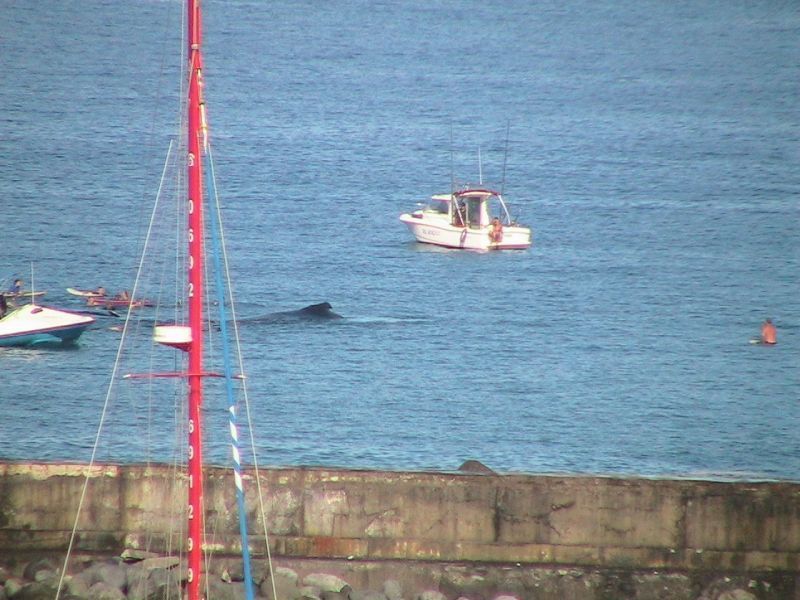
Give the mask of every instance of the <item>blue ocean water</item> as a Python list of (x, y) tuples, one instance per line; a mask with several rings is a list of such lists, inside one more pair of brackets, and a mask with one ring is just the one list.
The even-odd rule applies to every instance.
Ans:
[[(206, 92), (233, 279), (242, 317), (251, 317), (326, 301), (345, 319), (322, 322), (243, 322), (241, 327), (259, 464), (399, 469), (454, 469), (471, 458), (502, 472), (573, 473), (714, 478), (800, 480), (800, 5), (793, 1), (712, 2), (552, 1), (269, 2), (205, 0)], [(181, 6), (166, 1), (0, 3), (0, 168), (3, 244), (0, 279), (19, 276), (43, 290), (50, 305), (79, 308), (65, 287), (131, 288), (168, 141), (177, 126)], [(120, 340), (105, 317), (71, 350), (0, 349), (0, 458), (27, 460), (89, 460)], [(529, 251), (485, 254), (440, 250), (415, 243), (396, 217), (457, 180), (476, 180), (479, 175), (502, 186), (515, 214), (534, 228), (534, 245)], [(182, 399), (149, 384), (133, 383), (105, 414), (108, 441), (98, 458), (137, 461), (169, 457), (174, 406)], [(208, 397), (207, 457), (218, 464), (227, 461), (226, 401)], [(770, 348), (749, 344), (765, 316), (777, 322), (779, 345)]]

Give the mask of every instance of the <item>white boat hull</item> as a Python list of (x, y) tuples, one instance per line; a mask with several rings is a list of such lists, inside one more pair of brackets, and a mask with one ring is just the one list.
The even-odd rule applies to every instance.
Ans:
[(81, 290), (74, 288), (69, 287), (65, 289), (69, 294), (81, 297), (104, 297), (106, 294), (92, 290)]
[(0, 320), (0, 346), (31, 346), (43, 344), (64, 344), (74, 342), (96, 320), (89, 316), (67, 311), (29, 304), (12, 311)]
[(451, 248), (481, 250), (525, 249), (530, 247), (532, 242), (530, 229), (526, 227), (510, 226), (504, 226), (502, 241), (498, 242), (493, 242), (490, 236), (491, 226), (479, 227), (474, 226), (462, 227), (453, 226), (445, 219), (430, 217), (418, 211), (414, 213), (405, 213), (400, 216), (400, 220), (407, 226), (418, 242), (431, 244)]

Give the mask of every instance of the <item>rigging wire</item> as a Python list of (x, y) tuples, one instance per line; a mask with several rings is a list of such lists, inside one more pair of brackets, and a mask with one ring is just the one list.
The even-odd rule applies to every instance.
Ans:
[[(88, 491), (91, 474), (97, 470), (96, 463), (101, 434), (108, 423), (112, 394), (120, 372), (124, 353), (128, 351), (126, 347), (127, 341), (142, 325), (142, 321), (134, 318), (129, 309), (122, 328), (122, 333), (113, 368), (88, 466), (68, 547), (56, 594), (58, 600), (63, 588), (68, 565), (75, 543), (79, 522)], [(172, 166), (181, 161), (180, 157), (186, 153), (182, 137), (180, 142), (170, 141), (159, 184), (155, 202), (150, 218), (143, 244), (139, 246), (141, 259), (138, 266), (131, 294), (131, 299), (136, 299), (142, 286), (144, 261), (147, 254), (151, 252), (153, 232), (157, 225), (156, 216), (166, 183), (166, 175), (171, 158), (174, 157)], [(222, 227), (221, 213), (212, 159), (209, 146), (208, 150), (209, 164), (209, 172), (217, 216), (220, 227), (220, 236), (225, 276), (228, 283), (227, 290), (229, 297), (236, 348), (240, 373), (244, 373), (241, 344), (232, 291), (229, 265)], [(174, 253), (175, 259), (175, 299), (173, 303), (175, 315), (174, 322), (178, 323), (185, 318), (181, 300), (186, 296), (185, 289), (179, 289), (184, 278), (180, 277), (181, 260), (186, 261), (186, 244), (181, 243), (181, 235), (185, 235), (185, 228), (181, 228), (181, 213), (186, 211), (186, 203), (177, 202), (176, 207), (176, 247)], [(251, 434), (250, 438), (260, 510), (263, 526), (270, 574), (272, 574), (272, 564), (266, 523), (264, 502), (253, 434), (253, 422), (248, 398), (246, 381), (242, 381), (242, 388), (248, 426)], [(185, 93), (186, 77), (181, 77), (181, 90), (179, 96), (179, 129), (183, 131), (186, 126)], [(159, 300), (156, 304), (156, 316), (155, 323), (159, 321), (159, 310), (165, 305), (160, 301), (161, 293), (165, 288), (164, 283), (168, 261), (164, 261), (162, 265), (159, 289)], [(173, 189), (178, 192), (186, 186), (185, 175), (179, 168), (175, 168), (176, 175), (173, 180)], [(183, 69), (186, 65), (185, 45), (181, 43), (181, 63)], [(185, 11), (180, 11), (183, 16), (181, 22), (183, 34), (180, 39), (185, 38), (186, 20)], [(176, 453), (172, 466), (174, 471), (178, 470), (179, 457)], [(172, 547), (172, 537), (174, 532), (170, 528), (167, 544)], [(151, 138), (155, 137), (152, 131), (156, 119), (154, 114), (152, 121)], [(273, 596), (276, 597), (274, 577), (271, 577), (273, 588)], [(208, 565), (209, 554), (206, 554), (206, 572), (210, 572)], [(184, 402), (179, 402), (180, 409), (185, 409)], [(177, 436), (181, 427), (175, 426)], [(185, 528), (185, 522), (178, 519), (181, 524)], [(186, 423), (184, 418), (178, 423)], [(174, 146), (178, 148), (177, 157)], [(143, 239), (140, 234), (136, 239)], [(221, 309), (225, 302), (220, 302)], [(177, 405), (174, 413), (178, 413)], [(149, 386), (152, 388), (152, 378)], [(176, 519), (170, 519), (171, 524)], [(182, 356), (177, 352), (176, 357)], [(176, 442), (175, 447), (180, 447)]]
[[(71, 533), (63, 566), (58, 583), (55, 600), (59, 600), (76, 536), (81, 512), (86, 496), (90, 479), (90, 474), (94, 466), (101, 436), (108, 412), (116, 379), (120, 365), (133, 312), (129, 309), (125, 318), (122, 332), (103, 405), (99, 422), (79, 501), (75, 519)], [(172, 149), (172, 143), (170, 143), (162, 172), (161, 182), (156, 196), (156, 200), (151, 215), (141, 257), (139, 263), (131, 297), (135, 299), (141, 276), (147, 248), (150, 242), (167, 167)]]
[[(229, 431), (231, 439), (231, 448), (234, 465), (234, 474), (239, 515), (239, 522), (243, 561), (243, 568), (245, 591), (247, 600), (253, 600), (254, 596), (247, 528), (246, 513), (236, 413), (236, 405), (233, 388), (233, 377), (227, 331), (227, 319), (225, 307), (225, 298), (220, 261), (220, 242), (218, 218), (220, 214), (218, 198), (215, 198), (217, 210), (211, 210), (211, 237), (213, 250), (212, 255), (219, 313), (219, 323), (224, 369), (225, 386), (229, 403)], [(206, 152), (209, 167), (206, 171), (207, 178), (213, 177), (213, 161), (210, 146), (207, 141)]]
[(239, 371), (241, 375), (241, 387), (250, 442), (260, 515), (265, 543), (265, 549), (272, 588), (273, 598), (278, 598), (277, 594), (270, 547), (264, 498), (261, 482), (252, 417), (247, 386), (242, 348), (231, 277), (220, 204), (215, 172), (209, 142), (209, 166), (212, 189), (210, 195), (214, 200), (214, 208), (217, 214), (224, 279), (227, 283), (228, 300), (231, 314), (230, 320), (232, 324)]

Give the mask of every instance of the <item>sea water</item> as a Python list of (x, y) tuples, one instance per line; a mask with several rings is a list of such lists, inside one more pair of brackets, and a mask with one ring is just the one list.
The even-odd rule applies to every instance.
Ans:
[[(243, 318), (329, 301), (343, 320), (241, 323), (256, 446), (261, 464), (396, 469), (452, 469), (473, 458), (498, 471), (750, 479), (800, 479), (800, 5), (792, 1), (718, 2), (545, 1), (265, 2), (205, 1), (205, 90), (234, 285)], [(177, 129), (181, 10), (178, 2), (3, 2), (0, 28), (0, 172), (3, 239), (0, 278), (22, 277), (56, 307), (81, 308), (65, 287), (131, 288), (170, 134)], [(89, 460), (100, 420), (121, 442), (111, 460), (164, 460), (179, 398), (160, 393), (146, 404), (137, 386), (120, 412), (104, 410), (119, 337), (114, 319), (101, 317), (72, 350), (0, 349), (0, 458), (23, 460)], [(396, 217), (457, 182), (481, 179), (502, 189), (515, 216), (535, 230), (532, 249), (500, 253), (448, 251), (417, 244)], [(227, 462), (227, 405), (213, 396), (206, 399), (208, 460)], [(778, 325), (777, 347), (748, 343), (768, 316)]]

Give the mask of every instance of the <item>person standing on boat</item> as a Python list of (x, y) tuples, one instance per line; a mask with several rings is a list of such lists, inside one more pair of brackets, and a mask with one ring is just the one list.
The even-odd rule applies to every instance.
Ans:
[(491, 242), (498, 243), (502, 241), (503, 237), (503, 226), (498, 217), (493, 218), (489, 235)]
[(774, 325), (769, 317), (764, 322), (761, 327), (761, 343), (764, 344), (773, 345), (777, 343), (777, 333), (775, 325)]
[(20, 279), (15, 279), (13, 284), (12, 285), (8, 290), (10, 294), (18, 294), (22, 291), (22, 287), (24, 282)]
[(466, 219), (467, 217), (466, 206), (463, 200), (459, 200), (457, 208), (457, 212), (455, 215), (455, 219), (454, 225), (457, 227), (466, 227), (467, 222)]

